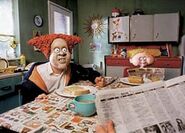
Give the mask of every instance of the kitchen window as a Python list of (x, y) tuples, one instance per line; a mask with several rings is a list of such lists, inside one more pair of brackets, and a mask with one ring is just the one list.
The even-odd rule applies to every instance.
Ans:
[(19, 57), (20, 55), (20, 51), (19, 36), (19, 32), (18, 15), (18, 0), (0, 0), (0, 36), (0, 58), (11, 59), (15, 59)]
[[(49, 23), (49, 33), (61, 33), (69, 35), (72, 35), (73, 33), (73, 15), (72, 11), (69, 10), (57, 4), (50, 1), (48, 1), (48, 7)], [(72, 61), (74, 57), (73, 56), (73, 51), (72, 54)]]
[(73, 34), (73, 16), (72, 11), (69, 10), (57, 4), (50, 1), (48, 3), (49, 20), (49, 32), (52, 33), (61, 33), (71, 35)]

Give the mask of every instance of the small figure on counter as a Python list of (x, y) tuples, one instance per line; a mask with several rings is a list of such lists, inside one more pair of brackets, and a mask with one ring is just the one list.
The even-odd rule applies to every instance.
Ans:
[[(76, 44), (80, 43), (81, 39), (80, 37), (70, 35), (60, 34), (48, 34), (50, 35), (45, 35), (37, 37), (34, 38), (28, 41), (28, 44), (34, 46), (40, 50), (46, 57), (49, 61), (45, 62), (38, 62), (34, 64), (33, 65), (28, 72), (25, 77), (21, 87), (22, 87), (21, 92), (23, 98), (22, 99), (22, 103), (24, 104), (33, 100), (39, 95), (44, 93), (47, 94), (52, 92), (56, 90), (57, 89), (64, 89), (65, 86), (70, 85), (77, 82), (81, 80), (88, 80), (95, 84), (95, 83), (99, 84), (100, 81), (96, 79), (101, 76), (99, 72), (95, 71), (91, 68), (84, 68), (80, 65), (72, 63), (70, 63), (71, 59), (71, 55), (72, 49)], [(102, 83), (101, 86), (105, 86)]]
[(111, 50), (111, 54), (114, 58), (115, 57), (117, 56), (117, 50), (115, 46), (113, 46)]
[(121, 14), (121, 10), (117, 8), (113, 8), (112, 11), (112, 17), (119, 17)]
[(127, 55), (126, 48), (122, 48), (120, 54), (123, 58), (126, 58)]
[(136, 48), (138, 49), (133, 49), (128, 51), (127, 53), (127, 57), (131, 58), (129, 59), (130, 63), (131, 63), (135, 66), (138, 66), (142, 68), (153, 63), (154, 61), (154, 57), (160, 56), (161, 54), (160, 50), (158, 49), (148, 49)]

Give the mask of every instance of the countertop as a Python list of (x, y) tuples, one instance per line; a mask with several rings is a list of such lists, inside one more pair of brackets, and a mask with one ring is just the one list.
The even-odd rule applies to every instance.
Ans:
[(11, 73), (0, 73), (0, 81), (2, 79), (9, 78), (17, 76), (22, 75), (26, 72), (24, 71), (25, 72), (21, 72)]
[(14, 93), (18, 93), (17, 92), (15, 88), (15, 85), (19, 84), (22, 80), (23, 78), (23, 75), (27, 72), (25, 71), (21, 72), (11, 73), (0, 73), (0, 100), (9, 96), (14, 95), (16, 94)]

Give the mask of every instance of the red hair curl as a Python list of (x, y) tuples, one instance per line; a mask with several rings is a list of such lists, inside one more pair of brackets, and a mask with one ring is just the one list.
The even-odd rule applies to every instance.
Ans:
[(52, 42), (56, 39), (59, 38), (64, 39), (67, 43), (69, 49), (72, 50), (73, 47), (77, 44), (81, 42), (81, 38), (77, 36), (72, 35), (60, 34), (49, 34), (45, 35), (39, 36), (33, 38), (28, 41), (28, 44), (32, 46), (34, 46), (38, 49), (44, 54), (47, 59), (50, 53), (51, 47)]

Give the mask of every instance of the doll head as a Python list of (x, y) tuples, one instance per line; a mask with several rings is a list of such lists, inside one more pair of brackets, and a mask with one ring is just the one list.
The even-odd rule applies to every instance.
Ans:
[(121, 10), (117, 8), (113, 8), (112, 11), (112, 17), (116, 17), (120, 16), (121, 12)]
[(135, 49), (128, 51), (128, 56), (130, 59), (129, 58), (130, 64), (131, 62), (134, 66), (138, 66), (142, 68), (153, 63), (154, 61), (155, 56), (160, 56), (160, 51), (157, 49)]
[(130, 60), (130, 64), (131, 63), (135, 66), (145, 67), (146, 66), (153, 63), (154, 61), (154, 57), (149, 54), (145, 52), (140, 52), (142, 53), (139, 53), (135, 55), (131, 58), (130, 58), (129, 62)]

